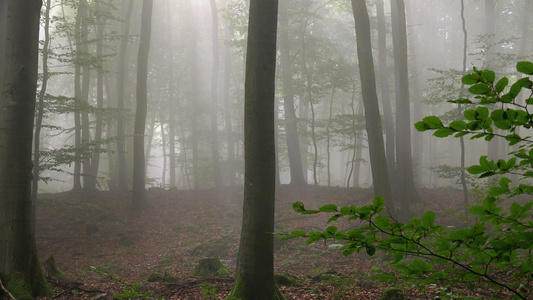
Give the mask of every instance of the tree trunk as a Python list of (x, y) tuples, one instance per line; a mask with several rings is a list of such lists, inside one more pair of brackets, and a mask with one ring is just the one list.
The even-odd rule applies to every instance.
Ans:
[[(48, 68), (48, 60), (50, 41), (50, 35), (49, 31), (50, 25), (50, 18), (51, 0), (47, 0), (44, 15), (44, 41), (42, 51), (42, 66), (43, 70), (42, 77), (42, 83), (38, 98), (38, 105), (36, 117), (36, 120), (33, 143), (33, 164), (32, 193), (31, 195), (32, 201), (36, 201), (38, 193), (38, 189), (40, 170), (40, 136), (44, 114), (44, 99), (46, 92), (49, 77)], [(0, 52), (4, 51), (0, 47)], [(2, 70), (1, 65), (0, 70)], [(0, 85), (1, 87), (1, 80)]]
[(273, 244), (275, 193), (274, 101), (275, 85), (277, 12), (278, 0), (267, 1), (250, 0), (250, 10), (246, 67), (245, 90), (245, 174), (243, 216), (240, 244), (237, 265), (235, 284), (230, 296), (244, 300), (269, 300), (284, 299), (274, 281), (273, 262)]
[(32, 160), (32, 141), (36, 98), (39, 40), (39, 22), (41, 1), (29, 0), (8, 0), (0, 5), (0, 21), (6, 25), (0, 27), (1, 34), (5, 39), (0, 57), (3, 62), (0, 70), (3, 74), (1, 83), (0, 111), (0, 225), (0, 278), (8, 290), (18, 299), (30, 299), (41, 296), (51, 296), (53, 292), (46, 281), (37, 254), (35, 239), (35, 214), (31, 196)]
[(396, 157), (397, 190), (394, 192), (401, 204), (402, 213), (402, 217), (406, 218), (410, 215), (409, 208), (409, 202), (420, 202), (421, 200), (415, 188), (414, 181), (412, 161), (411, 138), (411, 130), (412, 126), (410, 117), (409, 76), (407, 58), (407, 40), (406, 31), (405, 8), (403, 0), (391, 0), (394, 54), (395, 83), (396, 89)]
[(385, 152), (377, 94), (370, 34), (370, 24), (365, 0), (352, 0), (352, 6), (355, 22), (355, 26), (357, 42), (357, 51), (360, 73), (361, 82), (366, 124), (366, 129), (368, 137), (369, 151), (374, 191), (375, 195), (380, 195), (386, 200), (388, 210), (392, 215), (396, 214), (392, 196)]
[[(100, 67), (97, 71), (97, 107), (95, 129), (94, 142), (95, 140), (94, 150), (92, 153), (91, 170), (88, 179), (88, 185), (83, 187), (92, 190), (96, 188), (97, 179), (100, 161), (101, 142), (103, 133), (103, 114), (102, 114), (104, 107), (104, 65), (103, 56), (104, 40), (104, 33), (106, 25), (106, 18), (99, 15), (97, 16), (96, 31), (96, 37), (97, 41), (96, 50), (97, 57), (101, 59), (100, 63)], [(101, 6), (101, 2), (95, 2), (95, 10), (101, 13), (104, 11)]]
[(71, 44), (71, 53), (76, 59), (74, 62), (74, 98), (75, 103), (74, 108), (74, 137), (75, 155), (73, 181), (73, 190), (82, 190), (81, 175), (82, 169), (81, 144), (82, 134), (81, 111), (81, 105), (82, 89), (80, 81), (82, 77), (81, 62), (81, 27), (83, 12), (81, 2), (78, 7), (74, 31), (76, 49), (74, 53)]
[(307, 185), (303, 173), (297, 125), (297, 120), (294, 105), (294, 96), (292, 78), (292, 71), (290, 58), (289, 33), (288, 35), (289, 26), (287, 12), (288, 9), (287, 0), (282, 1), (279, 17), (280, 35), (280, 44), (281, 76), (283, 93), (284, 111), (286, 134), (286, 139), (289, 162), (291, 180), (289, 184), (299, 186)]
[(137, 68), (137, 88), (136, 92), (137, 98), (134, 129), (133, 166), (132, 206), (133, 210), (140, 210), (146, 207), (145, 186), (145, 167), (144, 144), (145, 127), (147, 110), (147, 94), (148, 72), (148, 62), (150, 46), (152, 16), (153, 0), (143, 0), (141, 23), (141, 30)]
[[(168, 36), (169, 54), (168, 52), (169, 80), (168, 111), (167, 113), (168, 117), (168, 135), (169, 153), (168, 157), (169, 161), (169, 188), (175, 188), (177, 183), (176, 176), (176, 103), (178, 98), (174, 73), (174, 62), (175, 62), (173, 50), (174, 49), (173, 38), (174, 34), (170, 34)], [(171, 19), (172, 12), (170, 8), (170, 1), (167, 1), (166, 5), (166, 15), (168, 30), (172, 33), (172, 17)]]
[[(226, 174), (229, 178), (229, 184), (233, 186), (236, 184), (235, 148), (235, 143), (233, 135), (232, 120), (232, 111), (230, 99), (230, 80), (232, 73), (232, 47), (226, 42), (223, 48), (224, 64), (223, 93), (224, 109), (225, 131), (227, 143), (227, 170)], [(233, 35), (230, 27), (230, 22), (226, 20), (224, 24), (224, 31), (225, 39), (229, 41), (233, 39)], [(228, 0), (227, 5), (231, 2)]]
[(198, 37), (196, 31), (196, 14), (194, 4), (193, 6), (194, 0), (190, 0), (191, 14), (191, 21), (190, 28), (191, 34), (190, 51), (191, 55), (190, 59), (191, 67), (191, 92), (190, 107), (191, 114), (190, 118), (191, 124), (191, 139), (190, 137), (192, 152), (192, 168), (194, 189), (200, 189), (199, 159), (199, 144), (198, 138), (199, 134), (198, 127), (198, 118), (200, 117), (199, 104), (200, 99), (198, 95), (199, 91), (198, 83), (199, 85), (198, 54), (198, 48), (197, 41)]
[(218, 14), (215, 0), (210, 0), (211, 11), (212, 15), (212, 41), (213, 61), (211, 79), (211, 104), (210, 108), (211, 120), (211, 145), (213, 164), (213, 173), (215, 186), (218, 188), (222, 187), (222, 178), (220, 168), (218, 138), (218, 119), (217, 115), (218, 107), (218, 82), (219, 60), (218, 24)]
[(133, 0), (126, 0), (122, 2), (123, 11), (124, 9), (122, 24), (122, 38), (119, 53), (119, 64), (117, 88), (117, 107), (118, 111), (117, 126), (117, 165), (118, 169), (117, 174), (117, 186), (119, 191), (124, 192), (128, 189), (126, 169), (127, 169), (126, 154), (125, 131), (125, 95), (125, 83), (127, 75), (127, 64), (129, 53), (128, 49), (131, 18), (134, 3)]
[(390, 100), (389, 73), (387, 62), (387, 34), (383, 0), (377, 0), (376, 2), (378, 37), (378, 74), (381, 100), (382, 102), (384, 118), (384, 123), (386, 139), (385, 143), (386, 151), (387, 165), (389, 173), (389, 179), (392, 189), (394, 190), (396, 181), (394, 176), (396, 168), (395, 157), (395, 130), (391, 99)]
[[(81, 145), (83, 149), (89, 148), (90, 138), (90, 129), (88, 108), (89, 106), (88, 100), (89, 96), (90, 80), (89, 56), (88, 43), (88, 5), (87, 0), (81, 0), (79, 4), (80, 16), (79, 39), (76, 44), (77, 54), (79, 54), (78, 59), (81, 59), (82, 65), (82, 77), (80, 98), (76, 99), (82, 104), (81, 115)], [(83, 188), (87, 188), (90, 184), (91, 160), (90, 152), (85, 150), (84, 149), (82, 156), (82, 161), (83, 171), (82, 175), (83, 179)]]

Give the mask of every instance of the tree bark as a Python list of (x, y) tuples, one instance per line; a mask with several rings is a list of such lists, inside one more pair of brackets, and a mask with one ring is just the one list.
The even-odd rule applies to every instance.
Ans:
[[(232, 186), (236, 184), (235, 148), (235, 140), (233, 136), (232, 119), (232, 111), (230, 99), (230, 80), (232, 73), (232, 49), (228, 42), (223, 47), (224, 65), (223, 94), (224, 108), (225, 130), (227, 145), (227, 176), (229, 176), (229, 182)], [(226, 20), (224, 28), (225, 39), (229, 41), (233, 39), (233, 35), (230, 26), (230, 22)], [(230, 4), (230, 0), (227, 1), (226, 5)]]
[(219, 150), (218, 141), (218, 118), (217, 114), (218, 108), (218, 82), (219, 60), (218, 24), (218, 13), (215, 0), (210, 0), (212, 19), (212, 49), (213, 61), (211, 77), (211, 104), (210, 108), (211, 122), (211, 145), (213, 165), (213, 173), (215, 186), (218, 188), (222, 187), (222, 178), (220, 168)]
[(119, 66), (117, 84), (117, 107), (118, 111), (117, 126), (117, 165), (118, 169), (117, 174), (117, 186), (119, 191), (124, 192), (128, 189), (126, 169), (127, 169), (126, 154), (125, 131), (125, 117), (126, 113), (125, 108), (125, 83), (127, 75), (127, 62), (129, 54), (128, 49), (131, 18), (134, 3), (133, 0), (126, 0), (122, 2), (123, 11), (124, 9), (122, 24), (122, 36), (119, 54)]
[(3, 74), (0, 98), (0, 225), (0, 278), (8, 290), (18, 299), (25, 299), (41, 296), (52, 296), (52, 291), (45, 279), (37, 254), (35, 239), (35, 214), (31, 196), (32, 160), (32, 141), (36, 98), (39, 40), (39, 22), (41, 1), (31, 0), (8, 0), (0, 6), (1, 23), (5, 21), (5, 41), (0, 57), (3, 62), (0, 70)]
[(404, 0), (391, 0), (392, 14), (393, 40), (396, 95), (396, 160), (397, 188), (395, 194), (401, 203), (402, 217), (406, 218), (410, 215), (409, 208), (409, 202), (420, 202), (421, 200), (415, 188), (414, 181), (412, 161), (411, 138), (411, 131), (412, 127), (410, 114), (409, 77), (407, 58), (407, 42), (405, 12)]
[(392, 188), (394, 191), (395, 183), (395, 178), (394, 174), (396, 169), (395, 156), (395, 128), (392, 110), (392, 105), (390, 97), (389, 77), (389, 73), (387, 62), (387, 48), (386, 37), (387, 30), (384, 12), (384, 5), (383, 0), (377, 0), (376, 3), (377, 19), (378, 41), (378, 68), (380, 93), (383, 109), (385, 133), (386, 138), (385, 145), (386, 149), (387, 165), (389, 173), (389, 180)]
[(267, 300), (284, 299), (274, 281), (273, 262), (273, 244), (275, 192), (274, 100), (275, 87), (277, 12), (278, 0), (267, 1), (251, 0), (249, 21), (245, 84), (245, 175), (243, 214), (242, 227), (236, 274), (236, 281), (230, 297), (240, 298), (244, 300)]
[(393, 216), (395, 213), (395, 209), (392, 197), (384, 145), (377, 94), (370, 34), (370, 24), (365, 0), (352, 0), (352, 7), (355, 21), (355, 25), (357, 44), (357, 51), (360, 73), (366, 124), (366, 129), (368, 137), (369, 151), (371, 166), (374, 191), (375, 195), (380, 195), (386, 200), (388, 210)]
[[(44, 40), (42, 52), (42, 71), (43, 69), (42, 78), (42, 84), (38, 96), (37, 112), (35, 122), (36, 122), (35, 127), (33, 143), (33, 161), (32, 196), (32, 201), (36, 201), (38, 193), (38, 189), (40, 170), (40, 136), (44, 114), (44, 99), (46, 92), (49, 77), (48, 68), (48, 60), (50, 41), (50, 35), (49, 31), (50, 25), (50, 18), (51, 0), (47, 0), (44, 13)], [(1, 48), (0, 52), (3, 51)], [(0, 85), (1, 87), (1, 80)]]
[(145, 167), (144, 144), (147, 109), (148, 62), (150, 46), (152, 16), (153, 0), (143, 0), (141, 23), (141, 32), (138, 56), (137, 81), (137, 87), (136, 94), (137, 98), (134, 130), (133, 165), (132, 207), (135, 210), (140, 210), (146, 207), (145, 184)]
[(307, 184), (304, 178), (302, 164), (297, 126), (297, 120), (294, 105), (294, 96), (292, 78), (292, 71), (290, 57), (290, 49), (288, 14), (288, 5), (287, 0), (284, 0), (280, 6), (281, 8), (279, 16), (280, 36), (280, 44), (281, 76), (283, 93), (284, 111), (286, 134), (286, 139), (289, 162), (289, 166), (291, 179), (290, 184), (297, 186), (302, 186)]

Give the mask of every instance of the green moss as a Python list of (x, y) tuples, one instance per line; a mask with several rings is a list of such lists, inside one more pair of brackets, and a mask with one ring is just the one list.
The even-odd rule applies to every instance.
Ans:
[(392, 287), (391, 288), (387, 288), (383, 293), (380, 299), (381, 300), (403, 300), (406, 298), (405, 297), (402, 290), (400, 288)]
[(230, 275), (230, 271), (225, 267), (223, 265), (218, 258), (205, 258), (200, 260), (196, 266), (194, 271), (192, 275), (194, 276), (205, 277), (222, 276), (226, 276)]
[(32, 300), (33, 298), (31, 291), (31, 288), (28, 281), (25, 279), (23, 274), (19, 272), (15, 272), (6, 276), (6, 282), (5, 287), (16, 299), (21, 300)]
[(299, 286), (301, 285), (296, 276), (293, 275), (288, 273), (283, 273), (285, 274), (275, 274), (274, 277), (275, 280), (278, 285), (283, 286)]
[(165, 277), (161, 274), (157, 273), (150, 273), (147, 278), (147, 282), (158, 282), (163, 280), (164, 278)]
[[(256, 299), (257, 297), (255, 289), (247, 284), (246, 279), (241, 276), (237, 276), (237, 278), (235, 281), (234, 286), (229, 296), (224, 300), (245, 300)], [(270, 300), (286, 300), (284, 296), (281, 293), (278, 287), (274, 281), (274, 290)], [(260, 298), (263, 299), (268, 299), (266, 298)]]

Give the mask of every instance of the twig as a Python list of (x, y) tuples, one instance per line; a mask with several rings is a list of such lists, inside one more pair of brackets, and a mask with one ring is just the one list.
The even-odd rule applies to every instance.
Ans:
[(9, 295), (10, 299), (15, 300), (17, 299), (6, 289), (1, 280), (0, 278), (0, 285), (1, 289), (7, 293)]

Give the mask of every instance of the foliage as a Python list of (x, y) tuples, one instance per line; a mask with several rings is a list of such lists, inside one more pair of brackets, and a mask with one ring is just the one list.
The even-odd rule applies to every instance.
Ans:
[[(359, 227), (345, 231), (334, 225), (318, 232), (293, 231), (285, 239), (307, 237), (307, 244), (330, 239), (345, 242), (340, 249), (345, 256), (362, 250), (372, 257), (380, 249), (392, 254), (391, 264), (407, 278), (419, 280), (424, 284), (451, 283), (461, 281), (471, 288), (476, 284), (486, 284), (497, 290), (503, 289), (513, 294), (513, 299), (524, 299), (531, 295), (533, 271), (533, 260), (531, 254), (533, 247), (533, 223), (532, 216), (533, 200), (523, 204), (515, 203), (504, 209), (502, 201), (502, 195), (510, 197), (533, 192), (533, 186), (526, 181), (533, 176), (533, 150), (531, 139), (519, 135), (518, 128), (530, 128), (533, 124), (533, 115), (527, 110), (533, 95), (533, 83), (529, 77), (520, 78), (507, 89), (510, 80), (505, 77), (497, 80), (494, 71), (473, 69), (473, 72), (463, 77), (461, 82), (470, 86), (469, 91), (476, 98), (475, 108), (464, 110), (465, 121), (454, 121), (445, 125), (437, 116), (429, 116), (414, 125), (419, 131), (434, 130), (434, 136), (441, 137), (470, 135), (472, 139), (483, 138), (488, 141), (497, 136), (505, 139), (510, 146), (519, 145), (519, 150), (511, 153), (509, 160), (490, 161), (486, 156), (480, 156), (479, 165), (468, 167), (468, 172), (481, 178), (494, 175), (517, 174), (522, 176), (521, 183), (513, 187), (509, 178), (502, 176), (497, 184), (489, 189), (482, 205), (470, 206), (469, 213), (477, 217), (477, 222), (464, 228), (441, 226), (436, 224), (437, 216), (433, 211), (426, 211), (421, 218), (413, 217), (409, 223), (398, 222), (394, 217), (385, 213), (384, 199), (380, 196), (375, 197), (372, 204), (359, 207), (354, 205), (339, 207), (333, 204), (324, 205), (316, 210), (307, 210), (302, 202), (293, 203), (293, 209), (302, 214), (332, 213), (328, 223), (347, 217), (347, 221), (359, 221)], [(518, 62), (517, 70), (526, 75), (533, 75), (533, 62)], [(523, 88), (527, 92), (525, 104), (521, 104), (518, 98)], [(449, 102), (464, 104), (475, 104), (471, 100), (464, 98)], [(381, 280), (396, 280), (395, 275), (381, 274)], [(494, 133), (497, 127), (508, 134)], [(487, 104), (496, 104), (490, 112)]]

